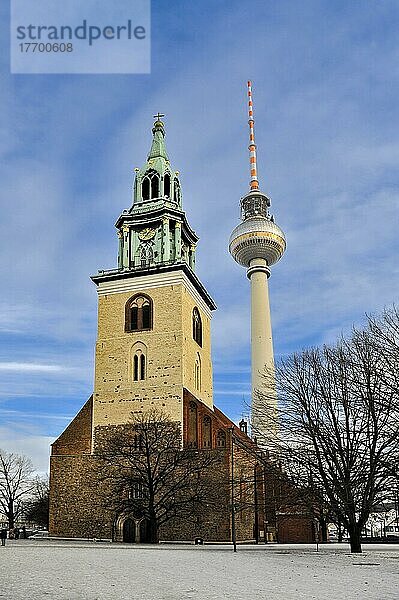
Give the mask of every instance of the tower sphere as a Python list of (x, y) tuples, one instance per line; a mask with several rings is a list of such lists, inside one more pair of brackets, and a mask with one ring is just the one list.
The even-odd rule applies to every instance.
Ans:
[(253, 259), (264, 259), (269, 267), (274, 264), (282, 257), (286, 247), (286, 242), (284, 234), (280, 227), (267, 217), (261, 216), (253, 216), (246, 219), (237, 226), (233, 231), (230, 237), (229, 244), (229, 251), (236, 262), (243, 266), (248, 267)]

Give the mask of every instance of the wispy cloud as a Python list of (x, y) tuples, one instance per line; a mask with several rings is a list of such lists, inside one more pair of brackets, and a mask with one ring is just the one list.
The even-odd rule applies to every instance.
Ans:
[(30, 372), (37, 372), (53, 373), (67, 372), (71, 370), (67, 367), (63, 367), (59, 365), (50, 365), (30, 363), (4, 362), (0, 362), (0, 371)]

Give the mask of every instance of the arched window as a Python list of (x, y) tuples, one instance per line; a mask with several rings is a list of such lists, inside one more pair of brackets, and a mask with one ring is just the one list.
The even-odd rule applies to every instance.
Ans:
[(159, 179), (157, 175), (153, 175), (151, 179), (151, 197), (152, 199), (160, 197), (159, 196)]
[(149, 200), (150, 198), (150, 181), (149, 177), (146, 176), (142, 181), (141, 190), (142, 188), (142, 199), (145, 200)]
[(200, 315), (198, 309), (195, 307), (193, 310), (192, 318), (193, 338), (202, 348), (202, 323)]
[(194, 402), (190, 402), (189, 406), (188, 417), (188, 446), (192, 448), (197, 448), (197, 406)]
[(212, 427), (211, 418), (208, 416), (204, 416), (203, 421), (203, 447), (206, 448), (211, 448), (212, 446)]
[(199, 354), (197, 354), (194, 370), (194, 378), (195, 388), (199, 393), (201, 390), (201, 360)]
[(170, 197), (170, 182), (171, 184), (170, 177), (170, 176), (167, 172), (164, 177), (164, 196), (169, 197)]
[(137, 342), (132, 349), (133, 359), (133, 381), (142, 381), (146, 379), (146, 367), (147, 369), (146, 358), (147, 350), (145, 345), (141, 342)]
[(226, 435), (225, 431), (221, 430), (219, 430), (217, 434), (217, 446), (220, 447), (226, 447)]
[(125, 331), (139, 331), (152, 329), (152, 301), (147, 295), (139, 294), (129, 300), (126, 305), (125, 316)]
[(157, 172), (153, 170), (149, 170), (145, 175), (142, 180), (141, 186), (142, 198), (144, 200), (154, 199), (159, 197), (159, 176)]

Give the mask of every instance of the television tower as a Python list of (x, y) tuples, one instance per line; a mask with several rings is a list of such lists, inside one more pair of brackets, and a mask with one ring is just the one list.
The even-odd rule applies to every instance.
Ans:
[[(247, 275), (251, 283), (251, 355), (252, 387), (251, 417), (253, 434), (261, 438), (267, 436), (267, 432), (262, 430), (262, 420), (259, 415), (259, 403), (256, 391), (260, 390), (266, 394), (272, 407), (278, 407), (274, 379), (274, 362), (268, 284), (268, 279), (271, 273), (270, 267), (281, 258), (286, 248), (286, 241), (283, 231), (278, 227), (268, 209), (271, 204), (270, 198), (259, 189), (258, 179), (251, 81), (248, 81), (249, 150), (250, 160), (250, 190), (241, 200), (241, 222), (232, 232), (229, 243), (229, 251), (236, 262), (247, 268)], [(270, 375), (265, 379), (261, 376), (266, 372)]]

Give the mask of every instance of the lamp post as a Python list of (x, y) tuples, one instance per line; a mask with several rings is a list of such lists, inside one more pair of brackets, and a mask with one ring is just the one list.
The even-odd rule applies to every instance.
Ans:
[(254, 530), (255, 536), (255, 543), (258, 544), (259, 542), (259, 520), (258, 497), (258, 486), (257, 475), (258, 463), (256, 463), (254, 469), (254, 497), (255, 519), (255, 525), (254, 523), (255, 532)]
[(236, 536), (235, 518), (234, 493), (234, 425), (231, 429), (231, 521), (232, 535), (233, 551), (237, 553)]

